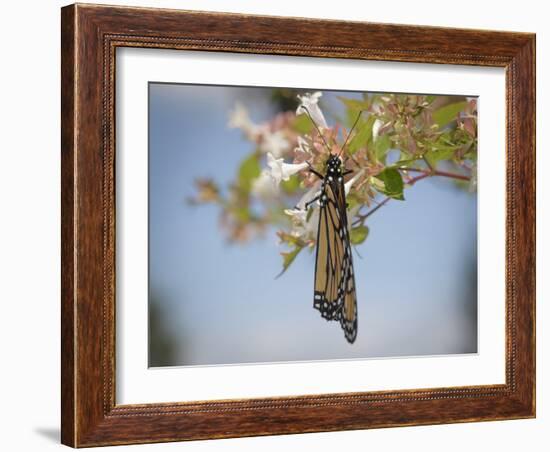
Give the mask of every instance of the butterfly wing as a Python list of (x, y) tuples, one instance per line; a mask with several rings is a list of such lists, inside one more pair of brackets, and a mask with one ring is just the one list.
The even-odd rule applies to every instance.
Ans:
[(319, 310), (324, 319), (339, 321), (345, 333), (346, 338), (350, 343), (354, 342), (357, 332), (357, 307), (351, 250), (347, 220), (345, 194), (343, 182), (325, 180), (320, 194), (320, 210), (316, 257), (314, 297), (314, 307)]
[(341, 326), (344, 331), (346, 339), (351, 343), (355, 341), (357, 334), (357, 300), (356, 296), (354, 272), (350, 239), (347, 218), (347, 205), (345, 197), (345, 191), (343, 182), (338, 183), (337, 199), (337, 203), (342, 221), (342, 225), (341, 229), (343, 232), (342, 240), (346, 250), (345, 253), (343, 291), (343, 303), (339, 318)]

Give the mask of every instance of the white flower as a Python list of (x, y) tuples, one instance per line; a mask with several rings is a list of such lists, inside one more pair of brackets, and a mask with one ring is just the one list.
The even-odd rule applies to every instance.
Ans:
[(317, 181), (302, 197), (298, 202), (296, 205), (296, 209), (306, 210), (307, 206), (308, 203), (313, 199), (319, 195), (320, 191), (320, 187), (321, 181)]
[(228, 126), (231, 128), (236, 128), (240, 129), (244, 132), (248, 139), (253, 139), (261, 132), (261, 127), (253, 123), (249, 116), (248, 111), (242, 104), (236, 102), (234, 109), (230, 112), (229, 117)]
[(311, 206), (313, 210), (308, 220), (307, 217), (309, 211), (308, 206), (309, 202), (319, 195), (321, 181), (319, 181), (307, 191), (298, 202), (294, 209), (287, 209), (283, 212), (291, 217), (293, 226), (291, 234), (306, 240), (312, 240), (316, 238), (317, 234), (319, 218), (319, 209), (317, 204)]
[(380, 104), (378, 103), (374, 103), (372, 106), (372, 112), (376, 114), (380, 114), (382, 112), (382, 108)]
[(308, 210), (296, 208), (292, 209), (287, 209), (283, 212), (291, 217), (291, 219), (293, 226), (291, 233), (293, 236), (302, 238), (304, 240), (311, 240), (316, 239), (319, 219), (319, 208), (314, 208), (308, 220), (307, 218)]
[(302, 136), (298, 136), (297, 141), (298, 141), (298, 145), (294, 150), (295, 154), (300, 152), (305, 154), (309, 156), (311, 156), (311, 150), (309, 144)]
[(372, 127), (372, 134), (373, 142), (376, 142), (377, 138), (378, 138), (380, 129), (383, 125), (383, 123), (380, 119), (376, 119)]
[(298, 164), (289, 164), (285, 163), (283, 158), (276, 159), (269, 151), (267, 154), (267, 163), (271, 170), (271, 175), (275, 181), (277, 185), (282, 181), (287, 181), (293, 175), (307, 168), (308, 164), (305, 162)]
[(344, 184), (345, 192), (346, 197), (348, 195), (351, 188), (358, 178), (363, 174), (364, 170), (365, 169), (363, 169), (358, 172), (348, 181)]
[(244, 128), (249, 127), (252, 123), (247, 110), (242, 104), (236, 102), (234, 109), (230, 112), (228, 125), (232, 128)]
[(297, 115), (308, 112), (312, 119), (319, 128), (328, 128), (326, 121), (323, 114), (318, 105), (319, 98), (323, 95), (319, 91), (312, 94), (307, 93), (302, 96), (300, 95), (296, 96), (300, 99), (300, 104), (297, 109), (296, 112)]
[(278, 187), (269, 170), (265, 169), (261, 172), (260, 176), (253, 180), (252, 184), (251, 189), (252, 194), (260, 198), (267, 199), (275, 198), (278, 194)]
[(290, 143), (289, 142), (281, 131), (276, 131), (272, 133), (270, 132), (263, 132), (260, 147), (260, 151), (266, 153), (270, 153), (277, 158), (284, 154), (290, 147)]
[(286, 215), (290, 216), (293, 222), (296, 222), (301, 224), (305, 224), (308, 210), (297, 208), (293, 208), (295, 209), (285, 209), (284, 212)]
[(282, 131), (271, 132), (266, 124), (259, 125), (252, 122), (246, 108), (241, 103), (236, 103), (234, 109), (230, 112), (228, 124), (229, 128), (236, 128), (241, 129), (249, 140), (259, 142), (259, 149), (264, 153), (270, 152), (276, 157), (280, 157), (290, 148), (290, 144)]
[(284, 211), (287, 215), (291, 216), (292, 226), (291, 230), (288, 232), (294, 237), (299, 238), (306, 239), (306, 220), (301, 217), (301, 212), (296, 210), (290, 210), (288, 209)]

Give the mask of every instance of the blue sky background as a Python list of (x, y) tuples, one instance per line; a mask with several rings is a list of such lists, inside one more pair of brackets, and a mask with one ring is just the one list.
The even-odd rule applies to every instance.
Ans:
[[(262, 239), (242, 245), (229, 244), (219, 228), (219, 208), (213, 205), (191, 206), (184, 201), (196, 192), (194, 179), (209, 176), (225, 187), (234, 177), (240, 162), (252, 149), (253, 144), (243, 138), (241, 132), (227, 127), (229, 113), (237, 100), (248, 108), (255, 123), (269, 119), (274, 112), (269, 89), (160, 84), (149, 86), (149, 362), (151, 366), (194, 365), (472, 353), (477, 352), (477, 203), (475, 194), (457, 189), (449, 179), (423, 180), (405, 192), (406, 202), (392, 201), (369, 218), (370, 236), (359, 248), (362, 258), (354, 255), (358, 303), (359, 327), (356, 343), (349, 345), (338, 323), (324, 321), (312, 306), (314, 255), (303, 251), (282, 278), (275, 279), (281, 268), (280, 248), (274, 229)], [(338, 113), (339, 105), (334, 94), (324, 90), (323, 100), (330, 111)]]

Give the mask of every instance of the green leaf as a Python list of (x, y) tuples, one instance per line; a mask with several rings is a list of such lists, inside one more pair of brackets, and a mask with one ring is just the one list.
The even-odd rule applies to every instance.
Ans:
[(342, 97), (337, 97), (346, 107), (346, 120), (345, 122), (350, 129), (355, 122), (359, 114), (363, 111), (368, 109), (370, 105), (370, 102), (368, 98), (363, 98), (362, 100), (354, 99), (350, 99)]
[(430, 104), (438, 97), (434, 95), (429, 95), (427, 96), (426, 97), (426, 102), (428, 102)]
[(387, 151), (391, 148), (391, 141), (388, 135), (384, 135), (378, 137), (374, 144), (374, 148), (376, 159), (380, 162), (385, 163)]
[(477, 162), (477, 147), (475, 143), (471, 143), (473, 144), (470, 144), (470, 149), (464, 154), (463, 159), (472, 160), (470, 161)]
[(366, 239), (369, 233), (369, 229), (366, 225), (362, 225), (351, 229), (350, 234), (350, 242), (355, 245), (363, 243)]
[(281, 272), (276, 276), (277, 278), (281, 276), (289, 267), (303, 248), (298, 246), (288, 252), (282, 252), (281, 254), (283, 258), (283, 268)]
[(439, 125), (440, 128), (442, 128), (451, 122), (456, 119), (457, 115), (466, 108), (467, 104), (468, 103), (465, 101), (445, 105), (432, 113), (432, 117), (435, 123)]
[(357, 126), (357, 131), (353, 137), (349, 142), (347, 146), (347, 154), (352, 155), (356, 152), (362, 147), (366, 146), (369, 141), (372, 141), (372, 129), (375, 119), (375, 115), (370, 115), (366, 122), (360, 121)]
[(451, 159), (454, 155), (456, 148), (452, 147), (437, 149), (429, 151), (424, 154), (424, 157), (432, 168), (436, 168), (438, 162), (445, 160)]
[(361, 203), (357, 196), (356, 197), (355, 193), (351, 193), (346, 196), (346, 200), (348, 207), (349, 210), (353, 209), (353, 208)]
[(309, 117), (305, 114), (300, 114), (300, 115), (296, 117), (293, 123), (293, 129), (299, 134), (306, 134), (310, 132), (313, 128), (314, 127)]
[(236, 207), (231, 209), (231, 211), (236, 218), (240, 221), (244, 223), (248, 222), (249, 221), (251, 217), (251, 213), (248, 207)]
[(392, 167), (399, 168), (409, 168), (416, 164), (418, 160), (418, 158), (414, 158), (412, 159), (408, 159), (400, 160), (396, 162), (392, 165)]
[(368, 100), (349, 99), (341, 96), (338, 96), (338, 98), (347, 108), (360, 111), (365, 109), (369, 107), (369, 103)]
[(296, 175), (292, 175), (289, 179), (285, 181), (283, 180), (280, 185), (284, 192), (288, 194), (294, 194), (300, 187), (300, 178)]
[(428, 164), (434, 168), (436, 167), (439, 161), (452, 159), (455, 155), (455, 153), (459, 146), (453, 144), (452, 140), (448, 133), (444, 133), (438, 138), (436, 142), (427, 146), (430, 149), (423, 155)]
[(394, 199), (400, 200), (404, 200), (403, 189), (404, 191), (404, 184), (401, 175), (398, 170), (394, 168), (388, 167), (378, 174), (375, 178), (384, 183), (384, 188), (375, 187), (380, 191), (390, 197)]
[(289, 245), (296, 246), (304, 246), (302, 245), (301, 244), (301, 239), (298, 237), (289, 233), (282, 231), (278, 231), (277, 234), (282, 243), (285, 243)]
[(252, 154), (241, 163), (238, 173), (238, 179), (240, 188), (249, 193), (253, 180), (260, 176), (261, 170), (260, 163), (257, 154)]

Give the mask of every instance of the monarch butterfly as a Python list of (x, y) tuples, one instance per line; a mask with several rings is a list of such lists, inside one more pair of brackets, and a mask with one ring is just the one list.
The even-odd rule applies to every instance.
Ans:
[(311, 204), (318, 201), (320, 210), (317, 237), (314, 284), (314, 300), (313, 305), (327, 321), (332, 320), (339, 322), (349, 344), (356, 340), (358, 323), (356, 291), (347, 215), (347, 208), (344, 177), (353, 172), (344, 170), (340, 156), (343, 152), (351, 134), (357, 123), (362, 112), (357, 117), (338, 155), (330, 154), (330, 149), (308, 111), (304, 109), (317, 129), (330, 155), (325, 164), (326, 174), (321, 174), (310, 166), (310, 171), (322, 180), (320, 193), (306, 204), (306, 209)]

